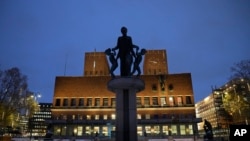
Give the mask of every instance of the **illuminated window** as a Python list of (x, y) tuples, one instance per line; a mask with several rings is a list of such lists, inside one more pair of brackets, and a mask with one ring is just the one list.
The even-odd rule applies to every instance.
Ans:
[(179, 96), (177, 98), (177, 103), (179, 106), (182, 105), (182, 98), (183, 97)]
[(146, 114), (145, 117), (145, 119), (150, 119), (150, 114)]
[(108, 116), (107, 115), (103, 115), (103, 119), (106, 120), (108, 119)]
[(170, 106), (174, 106), (174, 99), (171, 95), (171, 97), (169, 97), (169, 104)]
[(190, 135), (194, 134), (193, 131), (193, 127), (190, 123), (190, 125), (187, 125), (186, 132), (186, 134)]
[(98, 126), (94, 126), (94, 133), (100, 133), (99, 129), (100, 131), (100, 127)]
[(95, 120), (99, 120), (100, 115), (99, 117), (99, 115), (95, 115)]
[(151, 126), (145, 126), (146, 133), (149, 134), (151, 133)]
[(77, 128), (76, 126), (73, 130), (73, 134), (71, 135), (75, 135), (73, 136), (77, 135)]
[(186, 135), (185, 126), (186, 125), (180, 125), (180, 134), (182, 135)]
[(151, 128), (151, 133), (157, 134), (156, 135), (160, 133), (160, 129), (158, 125), (157, 126), (153, 126), (153, 128)]
[(161, 106), (167, 105), (166, 104), (166, 98), (165, 97), (161, 97)]
[(87, 115), (86, 118), (87, 120), (91, 120), (91, 115)]
[(141, 119), (141, 114), (137, 114), (137, 119)]
[(163, 132), (162, 130), (163, 134), (168, 135), (169, 131), (169, 130), (168, 126), (162, 126), (162, 128)]
[(86, 126), (85, 129), (85, 131), (87, 135), (91, 135), (91, 127), (90, 126)]
[(102, 133), (104, 136), (108, 136), (108, 128), (109, 127), (105, 126), (103, 127), (102, 128)]
[(77, 136), (82, 136), (83, 134), (83, 127), (81, 126), (77, 126)]
[(112, 128), (112, 131), (115, 131), (116, 127), (114, 125)]
[(143, 133), (142, 126), (137, 126), (137, 134), (141, 136), (143, 135)]
[(115, 114), (111, 114), (111, 118), (112, 120), (116, 119), (116, 118)]
[(171, 129), (170, 132), (171, 130), (171, 135), (177, 135), (177, 126), (175, 125), (171, 125)]

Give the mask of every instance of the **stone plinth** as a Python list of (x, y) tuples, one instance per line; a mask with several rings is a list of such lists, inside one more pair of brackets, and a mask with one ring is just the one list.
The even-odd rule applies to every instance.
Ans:
[(107, 85), (108, 85), (108, 89), (116, 94), (116, 130), (115, 134), (116, 141), (137, 141), (137, 119), (136, 98), (136, 93), (141, 91), (144, 90), (145, 86), (144, 81), (138, 78), (128, 77), (123, 77), (119, 78), (115, 78), (109, 81)]

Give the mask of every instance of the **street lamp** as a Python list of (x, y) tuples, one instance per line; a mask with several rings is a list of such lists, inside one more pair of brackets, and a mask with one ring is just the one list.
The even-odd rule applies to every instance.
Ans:
[(35, 101), (38, 102), (39, 102), (38, 99), (42, 97), (41, 93), (37, 92), (35, 94), (35, 92), (31, 95), (32, 99), (33, 97)]

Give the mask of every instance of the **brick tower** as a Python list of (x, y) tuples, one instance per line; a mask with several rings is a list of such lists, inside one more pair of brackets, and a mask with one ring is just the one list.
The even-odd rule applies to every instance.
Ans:
[(88, 52), (86, 53), (85, 53), (84, 70), (83, 74), (85, 75), (83, 76), (109, 76), (109, 65), (106, 56), (107, 55), (103, 52)]
[(143, 69), (143, 74), (146, 75), (155, 75), (168, 74), (168, 68), (167, 59), (166, 50), (147, 50), (147, 53), (145, 55)]

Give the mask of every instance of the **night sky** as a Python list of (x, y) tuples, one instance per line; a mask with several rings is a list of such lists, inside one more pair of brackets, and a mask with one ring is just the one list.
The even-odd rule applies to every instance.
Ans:
[(96, 51), (101, 52), (116, 45), (117, 37), (121, 35), (120, 28), (125, 25), (128, 29), (128, 35), (132, 37), (133, 43), (141, 48), (152, 49), (166, 49), (170, 74), (179, 73), (191, 73), (195, 98), (196, 102), (201, 100), (211, 93), (211, 86), (215, 86), (219, 87), (227, 82), (232, 73), (229, 68), (241, 60), (250, 59), (250, 0), (244, 0), (135, 0), (137, 1), (129, 0), (0, 0), (0, 69), (5, 70), (16, 66), (20, 69), (22, 74), (27, 75), (28, 79), (29, 89), (42, 95), (38, 102), (52, 102), (55, 79), (56, 76), (83, 76), (84, 53)]

